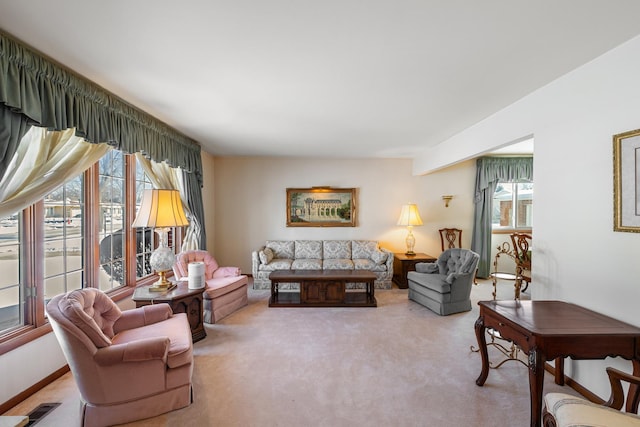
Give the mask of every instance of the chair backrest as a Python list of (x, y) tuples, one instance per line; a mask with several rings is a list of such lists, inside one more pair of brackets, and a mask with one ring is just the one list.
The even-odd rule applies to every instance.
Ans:
[(463, 273), (474, 273), (480, 256), (476, 253), (468, 249), (452, 248), (444, 251), (439, 257), (437, 263), (439, 268), (440, 274)]
[(444, 228), (439, 230), (440, 237), (441, 241), (441, 250), (444, 251), (447, 249), (456, 248), (461, 248), (461, 240), (462, 230), (455, 228)]
[(86, 288), (72, 291), (68, 293), (58, 295), (51, 299), (45, 308), (51, 325), (77, 383), (83, 397), (92, 399), (104, 393), (100, 388), (101, 382), (96, 380), (99, 374), (93, 357), (99, 348), (110, 346), (114, 334), (113, 325), (121, 317), (122, 313), (117, 305), (103, 292), (94, 288)]
[(531, 268), (531, 250), (532, 236), (528, 234), (515, 232), (510, 235), (513, 246), (514, 254), (516, 258), (516, 262), (527, 268)]
[(173, 267), (174, 274), (179, 278), (188, 277), (188, 264), (192, 262), (203, 262), (205, 265), (205, 280), (208, 280), (212, 278), (214, 273), (219, 267), (217, 261), (205, 250), (190, 250), (179, 253), (176, 257), (176, 260)]

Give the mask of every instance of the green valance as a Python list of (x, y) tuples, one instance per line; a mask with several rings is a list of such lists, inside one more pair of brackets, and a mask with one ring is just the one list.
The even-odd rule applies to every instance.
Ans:
[(77, 135), (93, 143), (107, 143), (122, 151), (129, 153), (141, 152), (156, 162), (166, 161), (170, 166), (182, 168), (189, 173), (194, 173), (202, 187), (202, 167), (199, 145), (193, 140), (93, 83), (75, 74), (15, 40), (0, 32), (0, 106), (25, 117), (29, 124), (44, 127), (53, 130), (62, 130), (75, 127)]

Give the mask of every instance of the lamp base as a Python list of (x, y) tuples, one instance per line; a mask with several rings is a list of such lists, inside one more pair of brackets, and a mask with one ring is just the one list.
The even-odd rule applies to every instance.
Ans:
[(410, 256), (414, 256), (417, 254), (413, 251), (408, 251), (404, 253), (406, 254), (404, 255)]
[(166, 271), (158, 271), (159, 279), (152, 285), (147, 289), (151, 292), (167, 292), (173, 289), (178, 285), (172, 283), (166, 279)]

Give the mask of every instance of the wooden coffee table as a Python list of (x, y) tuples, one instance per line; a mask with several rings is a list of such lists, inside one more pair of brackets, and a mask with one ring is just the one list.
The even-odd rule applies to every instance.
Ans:
[[(373, 272), (366, 270), (276, 270), (270, 274), (271, 286), (271, 297), (269, 301), (269, 307), (376, 307), (377, 303), (374, 293), (374, 283), (376, 276)], [(279, 292), (279, 283), (300, 283), (300, 291)], [(346, 283), (365, 283), (365, 289), (346, 290)]]
[(174, 313), (186, 313), (191, 329), (193, 342), (196, 342), (206, 337), (206, 333), (203, 322), (203, 293), (206, 288), (194, 289), (189, 289), (187, 281), (180, 281), (175, 288), (168, 292), (150, 292), (148, 286), (142, 286), (135, 289), (132, 299), (136, 304), (136, 308), (148, 305), (162, 303), (169, 304)]

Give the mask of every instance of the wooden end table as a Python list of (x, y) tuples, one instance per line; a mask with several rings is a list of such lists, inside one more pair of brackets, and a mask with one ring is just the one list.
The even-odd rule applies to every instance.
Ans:
[(410, 271), (415, 271), (415, 264), (421, 262), (434, 262), (438, 259), (424, 253), (417, 253), (414, 255), (407, 255), (404, 253), (394, 253), (393, 281), (400, 289), (404, 289), (408, 288), (407, 273)]
[(186, 313), (191, 329), (193, 342), (196, 342), (206, 337), (203, 320), (203, 293), (206, 288), (194, 289), (189, 289), (187, 281), (178, 281), (176, 287), (168, 292), (150, 292), (147, 286), (142, 286), (135, 289), (132, 299), (136, 304), (136, 308), (148, 305), (163, 303), (169, 304), (174, 313)]

